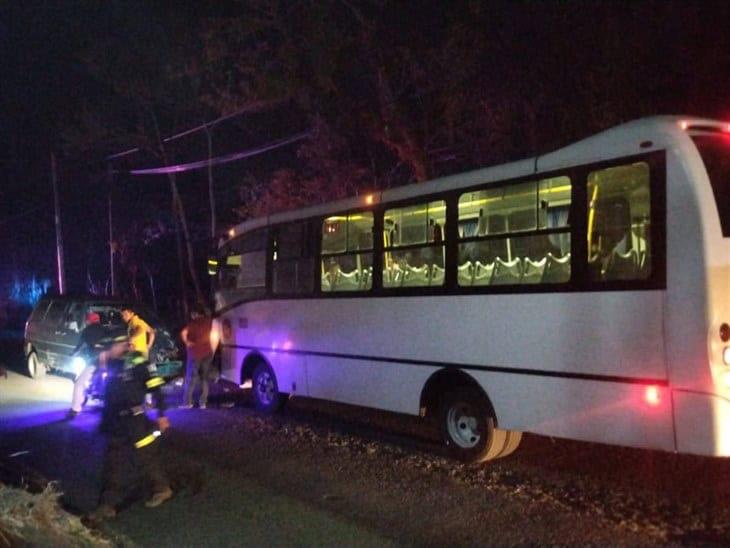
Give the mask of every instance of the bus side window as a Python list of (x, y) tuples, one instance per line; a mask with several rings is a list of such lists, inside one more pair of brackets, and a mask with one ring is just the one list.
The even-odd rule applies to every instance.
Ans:
[(322, 224), (321, 241), (321, 292), (366, 291), (372, 289), (373, 237), (373, 228), (374, 224), (372, 212), (365, 211), (325, 218)]
[(446, 215), (446, 203), (442, 200), (388, 210), (384, 213), (384, 227), (383, 286), (387, 288), (408, 287), (443, 286), (445, 278), (444, 272), (445, 264), (445, 249), (444, 242)]
[(650, 175), (648, 163), (638, 162), (633, 164), (614, 167), (590, 173), (588, 177), (587, 195), (588, 203), (588, 256), (590, 279), (594, 281), (635, 280), (647, 279), (651, 273), (650, 194)]
[(239, 294), (243, 291), (247, 294), (258, 294), (264, 290), (266, 283), (266, 247), (268, 234), (266, 228), (261, 228), (243, 234), (231, 240), (221, 247), (217, 261), (217, 286), (221, 290)]
[(571, 275), (571, 239), (569, 215), (571, 199), (571, 179), (567, 176), (561, 175), (534, 181), (490, 187), (466, 192), (459, 197), (459, 223), (462, 228), (460, 235), (457, 281), (460, 287), (478, 286), (568, 283)]
[(302, 294), (311, 293), (314, 288), (314, 281), (313, 277), (314, 261), (311, 229), (309, 222), (296, 222), (279, 227), (274, 241), (273, 271), (272, 276), (273, 292), (277, 294)]

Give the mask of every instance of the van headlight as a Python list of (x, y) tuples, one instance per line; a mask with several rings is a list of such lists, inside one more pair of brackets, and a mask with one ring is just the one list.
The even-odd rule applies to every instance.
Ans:
[(71, 367), (73, 372), (76, 376), (80, 375), (82, 371), (86, 368), (87, 364), (85, 359), (80, 356), (76, 356), (72, 358)]

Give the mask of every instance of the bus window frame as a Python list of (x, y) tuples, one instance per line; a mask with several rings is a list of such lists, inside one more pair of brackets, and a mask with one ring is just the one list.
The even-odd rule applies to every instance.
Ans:
[[(268, 233), (265, 295), (252, 300), (270, 299), (345, 298), (417, 296), (594, 292), (653, 290), (666, 289), (666, 195), (666, 149), (624, 156), (547, 171), (540, 171), (517, 177), (462, 187), (393, 201), (381, 202), (370, 207), (356, 207), (326, 214), (267, 225)], [(570, 226), (515, 232), (519, 236), (529, 236), (533, 234), (569, 233), (571, 238), (571, 280), (565, 283), (542, 283), (486, 286), (459, 286), (457, 278), (459, 244), (469, 241), (458, 237), (458, 202), (461, 195), (468, 192), (542, 180), (565, 175), (571, 182)], [(650, 185), (651, 258), (652, 270), (648, 278), (632, 280), (590, 280), (587, 257), (587, 180), (590, 172), (645, 161), (649, 167)], [(382, 277), (384, 243), (382, 238), (385, 211), (440, 200), (446, 202), (446, 224), (443, 244), (429, 244), (436, 246), (444, 245), (446, 254), (444, 284), (439, 286), (394, 287), (384, 288)], [(371, 288), (366, 290), (323, 292), (321, 288), (321, 228), (327, 217), (356, 214), (362, 212), (373, 212), (373, 275)], [(313, 263), (314, 291), (305, 293), (273, 293), (273, 246), (276, 229), (290, 223), (307, 223), (311, 232), (318, 235), (312, 249), (315, 254)], [(494, 235), (495, 240), (505, 236), (501, 235)], [(413, 247), (427, 246), (415, 243)]]
[[(591, 291), (666, 290), (666, 214), (667, 210), (666, 199), (666, 151), (662, 150), (647, 153), (627, 156), (579, 166), (576, 170), (580, 178), (580, 184), (583, 195), (577, 198), (580, 202), (580, 214), (581, 231), (579, 232), (580, 262), (574, 263), (574, 267), (580, 270), (578, 281), (578, 290)], [(631, 280), (591, 280), (588, 264), (587, 239), (587, 182), (590, 173), (610, 168), (628, 165), (640, 162), (646, 163), (649, 169), (650, 212), (651, 272), (647, 278)]]

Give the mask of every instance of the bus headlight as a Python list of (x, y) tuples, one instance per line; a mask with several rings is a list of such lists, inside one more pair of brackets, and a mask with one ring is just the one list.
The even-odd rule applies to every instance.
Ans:
[(81, 372), (87, 367), (86, 361), (83, 357), (79, 356), (75, 356), (72, 360), (71, 365), (72, 372), (77, 376), (81, 374)]
[(725, 347), (723, 351), (723, 361), (725, 365), (730, 365), (730, 347)]

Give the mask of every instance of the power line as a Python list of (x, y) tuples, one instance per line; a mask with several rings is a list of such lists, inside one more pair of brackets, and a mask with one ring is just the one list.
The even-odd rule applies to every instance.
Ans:
[(138, 176), (145, 175), (156, 175), (185, 172), (203, 168), (232, 162), (251, 157), (304, 139), (310, 136), (310, 132), (306, 131), (290, 137), (255, 148), (209, 159), (189, 163), (153, 168), (130, 170), (129, 174)]
[[(168, 143), (196, 132), (204, 129), (211, 128), (220, 123), (251, 111), (254, 110), (249, 106), (246, 107), (234, 112), (220, 117), (210, 122), (206, 122), (193, 128), (185, 130), (169, 137), (163, 139), (163, 143)], [(122, 152), (110, 155), (106, 157), (107, 161), (120, 158), (140, 151), (139, 146)]]

